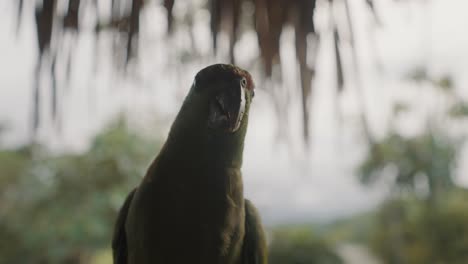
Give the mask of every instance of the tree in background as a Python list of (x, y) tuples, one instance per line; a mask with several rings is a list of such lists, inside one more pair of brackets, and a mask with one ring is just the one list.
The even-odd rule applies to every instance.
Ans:
[(383, 263), (395, 264), (404, 263), (418, 264), (435, 263), (451, 263), (456, 264), (467, 263), (468, 259), (466, 252), (468, 245), (468, 206), (466, 202), (468, 194), (464, 189), (445, 193), (444, 197), (440, 199), (438, 208), (430, 207), (426, 202), (412, 198), (404, 198), (388, 200), (378, 211), (374, 223), (370, 227), (368, 245), (373, 252), (382, 259)]
[[(392, 179), (392, 194), (398, 196), (407, 193), (425, 196), (429, 202), (436, 200), (440, 192), (449, 191), (455, 186), (454, 182), (456, 162), (463, 145), (466, 131), (456, 126), (464, 119), (464, 102), (458, 94), (450, 77), (444, 76), (438, 79), (431, 78), (424, 69), (417, 69), (408, 76), (410, 80), (420, 85), (423, 92), (439, 99), (427, 110), (421, 101), (403, 102), (398, 102), (394, 105), (393, 114), (389, 121), (387, 134), (380, 140), (371, 142), (367, 156), (358, 169), (361, 182), (365, 184), (371, 184), (381, 179)], [(411, 111), (424, 112), (420, 118), (423, 122), (416, 132), (409, 135), (401, 128), (401, 122), (407, 121)], [(431, 101), (430, 97), (425, 100)]]
[(404, 121), (413, 109), (421, 106), (422, 100), (411, 104), (399, 103), (395, 104), (394, 115), (389, 124), (390, 132), (382, 139), (371, 144), (367, 157), (362, 163), (359, 169), (360, 180), (367, 185), (383, 180), (391, 184), (390, 198), (379, 209), (369, 236), (369, 246), (386, 263), (466, 263), (468, 259), (465, 248), (468, 248), (468, 214), (466, 202), (468, 191), (456, 185), (456, 166), (463, 146), (466, 132), (460, 124), (466, 122), (466, 104), (457, 93), (450, 78), (444, 77), (437, 79), (431, 78), (422, 70), (417, 70), (409, 77), (420, 84), (419, 88), (431, 93), (438, 100), (426, 112), (426, 120), (420, 131), (409, 135), (400, 130), (400, 121)]

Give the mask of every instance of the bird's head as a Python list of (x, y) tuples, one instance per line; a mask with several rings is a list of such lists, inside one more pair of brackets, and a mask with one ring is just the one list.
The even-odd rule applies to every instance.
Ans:
[(221, 64), (216, 64), (207, 67), (198, 72), (195, 77), (192, 86), (172, 127), (168, 140), (176, 147), (183, 148), (185, 153), (190, 156), (205, 156), (211, 161), (214, 157), (222, 159), (219, 163), (228, 163), (237, 165), (241, 163), (245, 136), (247, 128), (249, 108), (254, 96), (254, 85), (251, 77), (248, 72), (233, 65)]
[(197, 73), (192, 88), (192, 92), (200, 96), (203, 100), (204, 108), (206, 115), (206, 119), (208, 127), (214, 130), (227, 133), (235, 133), (240, 129), (245, 117), (247, 116), (250, 104), (254, 95), (254, 85), (251, 77), (248, 72), (233, 65), (221, 64), (217, 64), (206, 67)]

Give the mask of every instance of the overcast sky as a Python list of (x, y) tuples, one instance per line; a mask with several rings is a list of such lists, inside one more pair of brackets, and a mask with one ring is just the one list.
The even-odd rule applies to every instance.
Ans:
[[(294, 104), (289, 121), (289, 143), (275, 141), (277, 123), (267, 94), (259, 87), (251, 113), (244, 160), (244, 174), (246, 195), (256, 203), (268, 223), (276, 223), (317, 219), (327, 219), (369, 209), (385, 197), (386, 189), (384, 185), (372, 188), (365, 188), (359, 185), (353, 170), (365, 152), (365, 145), (357, 128), (346, 123), (340, 128), (335, 119), (334, 82), (334, 72), (330, 36), (324, 35), (318, 62), (319, 68), (315, 82), (316, 89), (313, 101), (312, 148), (308, 154), (300, 146), (300, 111), (298, 98), (293, 98)], [(195, 73), (209, 62), (183, 66), (184, 77), (166, 69), (171, 57), (168, 47), (183, 47), (183, 37), (177, 35), (172, 42), (163, 41), (165, 20), (163, 9), (152, 4), (143, 14), (140, 63), (134, 71), (139, 73), (131, 78), (124, 78), (112, 71), (112, 65), (107, 59), (111, 54), (104, 44), (99, 45), (99, 53), (94, 53), (92, 30), (84, 30), (77, 41), (73, 74), (70, 87), (61, 90), (63, 97), (61, 105), (64, 120), (59, 134), (46, 120), (39, 134), (41, 139), (52, 145), (78, 150), (85, 148), (89, 138), (121, 109), (149, 119), (156, 114), (164, 119), (172, 120)], [(459, 89), (468, 84), (468, 19), (466, 15), (468, 0), (438, 0), (425, 7), (419, 3), (398, 5), (377, 1), (382, 24), (380, 28), (373, 27), (361, 1), (355, 0), (353, 6), (361, 73), (373, 130), (376, 134), (383, 133), (391, 103), (397, 96), (415, 96), (403, 90), (409, 87), (401, 82), (402, 75), (420, 65), (428, 64), (430, 70), (436, 74), (453, 73)], [(20, 34), (16, 35), (12, 7), (8, 1), (0, 1), (0, 14), (0, 121), (9, 123), (10, 130), (6, 138), (8, 144), (17, 144), (27, 140), (30, 132), (31, 92), (37, 51), (33, 15), (25, 16)], [(242, 35), (236, 50), (241, 65), (257, 55), (256, 38), (252, 31)], [(288, 74), (294, 69), (293, 32), (287, 28), (282, 37), (281, 55), (286, 65), (283, 70)], [(208, 16), (201, 12), (196, 15), (197, 47), (203, 52), (209, 52)], [(360, 110), (354, 99), (353, 85), (348, 86), (342, 100), (345, 120), (355, 120)], [(316, 18), (319, 30), (326, 30), (324, 14), (319, 13)], [(103, 57), (94, 74), (93, 56)], [(285, 81), (294, 84), (295, 80), (288, 75)], [(46, 78), (43, 83), (46, 88), (49, 82)], [(461, 89), (462, 94), (467, 94), (467, 89)]]

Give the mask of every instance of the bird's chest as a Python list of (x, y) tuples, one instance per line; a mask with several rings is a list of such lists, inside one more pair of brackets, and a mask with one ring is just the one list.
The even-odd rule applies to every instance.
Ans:
[(159, 179), (153, 183), (141, 185), (135, 200), (136, 216), (135, 221), (141, 234), (145, 237), (141, 246), (163, 259), (167, 259), (171, 255), (172, 263), (182, 263), (190, 259), (187, 263), (233, 263), (235, 256), (239, 255), (241, 244), (244, 234), (244, 220), (245, 216), (242, 183), (239, 170), (208, 172), (207, 175), (200, 174), (186, 174), (183, 180), (173, 177), (166, 179)]

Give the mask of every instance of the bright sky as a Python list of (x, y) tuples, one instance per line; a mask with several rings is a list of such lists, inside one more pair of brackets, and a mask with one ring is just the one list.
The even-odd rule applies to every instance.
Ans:
[[(342, 100), (345, 122), (341, 127), (335, 120), (334, 71), (330, 35), (323, 35), (322, 51), (318, 59), (319, 71), (314, 84), (316, 88), (313, 101), (312, 148), (308, 154), (300, 146), (299, 100), (294, 96), (289, 122), (289, 144), (275, 141), (277, 121), (273, 114), (270, 100), (260, 84), (255, 98), (246, 145), (243, 171), (246, 195), (256, 203), (267, 223), (302, 222), (312, 219), (328, 219), (369, 209), (385, 197), (385, 186), (370, 188), (360, 186), (353, 171), (356, 164), (364, 155), (365, 145), (352, 120), (356, 120), (359, 109), (355, 102), (353, 85), (348, 86)], [(146, 9), (142, 20), (141, 55), (133, 77), (125, 78), (111, 71), (110, 53), (107, 47), (109, 39), (104, 36), (97, 49), (93, 48), (94, 42), (90, 27), (86, 28), (77, 41), (71, 86), (61, 89), (63, 121), (59, 134), (47, 119), (38, 136), (52, 146), (82, 149), (90, 137), (122, 108), (134, 115), (151, 120), (156, 113), (165, 120), (172, 120), (196, 72), (202, 67), (215, 61), (177, 66), (181, 74), (166, 68), (175, 54), (168, 52), (168, 47), (183, 48), (187, 41), (180, 34), (170, 41), (163, 41), (165, 20), (163, 10), (155, 4)], [(382, 27), (375, 29), (371, 24), (361, 0), (352, 1), (361, 71), (371, 123), (375, 133), (382, 134), (391, 102), (402, 95), (411, 97), (415, 95), (401, 90), (409, 88), (401, 83), (401, 76), (418, 65), (428, 64), (430, 71), (436, 74), (453, 73), (460, 88), (468, 84), (468, 41), (466, 12), (468, 5), (466, 0), (438, 0), (424, 7), (420, 3), (396, 5), (380, 1), (378, 6), (382, 20)], [(6, 121), (11, 129), (7, 136), (7, 143), (16, 144), (28, 140), (30, 128), (31, 94), (36, 53), (36, 37), (31, 13), (25, 17), (20, 34), (16, 35), (12, 7), (8, 1), (1, 1), (0, 6), (0, 73), (0, 121)], [(281, 55), (285, 63), (286, 85), (296, 85), (291, 73), (294, 69), (293, 32), (287, 28), (282, 37)], [(198, 12), (195, 16), (196, 44), (203, 54), (209, 52), (208, 18), (206, 13)], [(257, 55), (256, 38), (251, 31), (241, 37), (236, 51), (241, 66)], [(318, 28), (323, 31), (327, 28), (323, 13), (318, 13), (317, 20)], [(100, 62), (95, 69), (92, 59), (97, 56)], [(50, 81), (44, 78), (43, 87), (47, 88)], [(382, 65), (380, 69), (376, 65), (375, 56)], [(459, 91), (467, 96), (467, 89)], [(49, 97), (44, 93), (45, 104)], [(352, 81), (355, 76), (347, 76)], [(374, 41), (376, 49), (371, 48)], [(468, 182), (467, 178), (459, 182)], [(325, 12), (319, 8), (317, 12)]]

